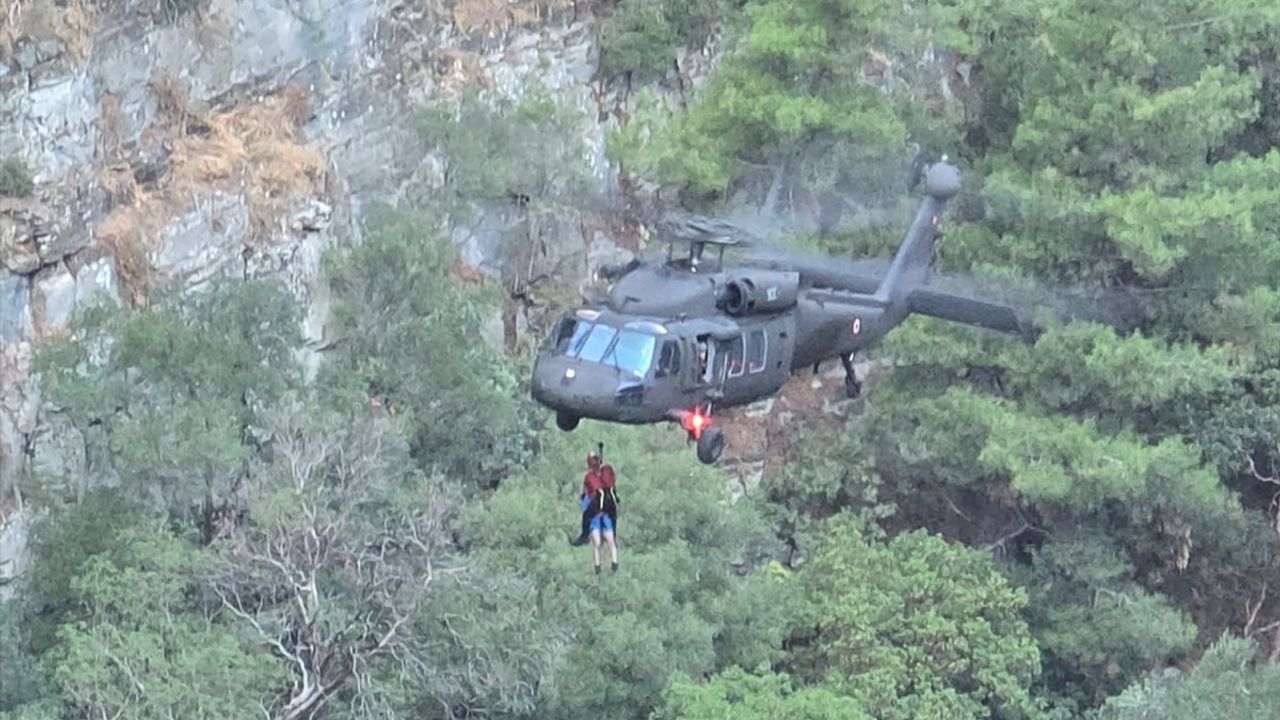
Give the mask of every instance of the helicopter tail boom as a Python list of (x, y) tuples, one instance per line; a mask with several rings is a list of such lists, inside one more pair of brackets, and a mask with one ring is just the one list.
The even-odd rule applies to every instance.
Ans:
[(909, 298), (909, 306), (912, 313), (1022, 336), (1025, 340), (1033, 340), (1037, 334), (1035, 328), (1010, 305), (996, 301), (974, 298), (922, 288), (911, 291)]
[(896, 304), (905, 302), (913, 289), (925, 281), (933, 262), (935, 244), (941, 221), (941, 215), (947, 201), (958, 192), (960, 182), (959, 171), (945, 160), (930, 167), (926, 175), (926, 190), (928, 194), (922, 202), (913, 221), (875, 294), (876, 298), (883, 302)]

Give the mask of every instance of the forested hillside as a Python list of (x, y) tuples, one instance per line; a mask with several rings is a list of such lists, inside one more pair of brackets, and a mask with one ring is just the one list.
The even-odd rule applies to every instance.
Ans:
[[(338, 185), (312, 137), (337, 108), (309, 109), (297, 88), (228, 109), (184, 100), (148, 105), (165, 140), (163, 180), (137, 180), (136, 156), (109, 156), (102, 223), (90, 262), (111, 255), (121, 292), (77, 299), (64, 327), (39, 332), (29, 360), (58, 443), (80, 443), (59, 463), (37, 462), (33, 431), (22, 475), (0, 490), (0, 512), (19, 504), (31, 523), (29, 558), (0, 603), (0, 718), (487, 718), (657, 720), (1274, 719), (1280, 712), (1280, 5), (1272, 0), (620, 0), (512, 3), (516, 10), (478, 1), (394, 3), (394, 41), (434, 73), (430, 93), (395, 85), (404, 112), (368, 109), (397, 141), (383, 157), (395, 189), (351, 201), (351, 242), (329, 242), (313, 263), (280, 250), (280, 234), (322, 232), (295, 202)], [(659, 204), (752, 220), (782, 243), (849, 257), (886, 256), (905, 228), (913, 163), (946, 155), (965, 172), (937, 257), (940, 269), (1131, 293), (1146, 309), (1136, 331), (1052, 319), (1035, 343), (916, 316), (871, 353), (886, 370), (837, 415), (803, 377), (779, 404), (729, 416), (772, 437), (758, 478), (698, 463), (677, 428), (584, 424), (567, 435), (529, 398), (528, 373), (540, 333), (602, 261), (646, 246), (650, 208)], [(589, 27), (596, 117), (553, 82), (520, 85), (477, 59), (503, 24)], [(589, 548), (573, 546), (584, 457), (599, 441), (620, 478), (620, 568), (593, 573)], [(195, 257), (239, 226), (227, 269), (150, 273), (128, 240), (213, 186), (219, 197), (181, 235)], [(52, 171), (17, 151), (0, 169), (0, 230), (18, 226), (20, 201), (73, 202), (51, 189)], [(0, 239), (7, 269), (54, 251), (13, 231)], [(157, 23), (206, 22), (210, 2), (156, 2)], [(34, 25), (0, 27), (0, 61), (17, 68)], [(450, 23), (474, 29), (472, 55), (422, 42)], [(362, 125), (322, 151), (354, 157), (375, 132)], [(78, 3), (39, 3), (64, 33)], [(539, 54), (532, 62), (554, 80), (565, 57)], [(10, 0), (9, 23), (21, 20), (33, 4)], [(570, 231), (590, 249), (560, 253)]]

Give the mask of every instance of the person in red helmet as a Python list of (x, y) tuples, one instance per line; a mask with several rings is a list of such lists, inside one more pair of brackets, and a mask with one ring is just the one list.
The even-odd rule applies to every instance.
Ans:
[(602, 541), (609, 546), (611, 553), (611, 569), (616, 572), (618, 565), (618, 553), (616, 539), (617, 513), (616, 479), (612, 467), (603, 463), (600, 454), (594, 452), (587, 455), (587, 471), (583, 479), (580, 502), (583, 511), (581, 535), (570, 541), (572, 545), (582, 545), (590, 536), (593, 546), (594, 571), (600, 573), (600, 546)]

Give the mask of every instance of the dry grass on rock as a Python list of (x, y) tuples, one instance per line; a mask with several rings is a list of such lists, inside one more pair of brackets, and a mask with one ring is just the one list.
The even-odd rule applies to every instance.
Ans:
[(19, 43), (25, 41), (58, 40), (64, 52), (75, 61), (86, 59), (92, 47), (94, 24), (98, 12), (94, 4), (88, 0), (72, 0), (59, 4), (52, 0), (0, 0), (0, 62), (6, 62), (11, 58)]
[(497, 37), (515, 28), (533, 26), (547, 22), (550, 18), (585, 12), (587, 4), (581, 0), (456, 0), (452, 8), (451, 16), (455, 27), (465, 32), (479, 33), (487, 37)]
[(291, 87), (260, 101), (238, 105), (220, 113), (207, 115), (190, 106), (176, 81), (161, 75), (151, 82), (161, 105), (162, 119), (145, 133), (144, 141), (161, 144), (168, 152), (169, 172), (149, 190), (136, 183), (131, 166), (109, 168), (99, 177), (103, 188), (113, 197), (123, 200), (96, 229), (95, 235), (101, 246), (116, 258), (118, 272), (133, 304), (143, 304), (150, 285), (148, 252), (158, 247), (165, 225), (178, 214), (198, 205), (200, 199), (220, 192), (243, 194), (250, 210), (250, 233), (242, 240), (247, 244), (265, 242), (277, 228), (283, 230), (283, 219), (293, 202), (322, 193), (327, 163), (323, 154), (303, 141), (300, 129), (309, 114), (308, 98), (302, 90)]

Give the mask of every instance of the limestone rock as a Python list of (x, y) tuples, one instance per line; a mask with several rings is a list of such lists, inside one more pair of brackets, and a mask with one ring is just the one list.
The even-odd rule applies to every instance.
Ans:
[(319, 200), (312, 200), (302, 209), (294, 213), (289, 219), (289, 227), (296, 232), (318, 232), (328, 227), (333, 211), (331, 206)]
[(34, 283), (33, 304), (35, 311), (35, 325), (38, 333), (47, 334), (66, 327), (76, 306), (76, 280), (65, 266), (60, 264), (37, 275)]
[(31, 274), (49, 262), (46, 249), (56, 244), (57, 224), (52, 209), (37, 201), (26, 199), (0, 198), (0, 264), (17, 274)]
[(39, 388), (29, 374), (31, 346), (24, 342), (15, 342), (0, 346), (0, 503), (11, 496), (12, 490), (25, 468), (27, 437), (35, 430), (40, 399)]
[(217, 194), (199, 201), (197, 206), (171, 220), (163, 229), (161, 248), (151, 256), (152, 267), (164, 275), (182, 279), (190, 287), (199, 286), (220, 275), (244, 276), (245, 264), (242, 254), (242, 244), (249, 228), (249, 212), (244, 198), (238, 195)]
[(110, 257), (102, 257), (83, 266), (76, 275), (75, 302), (76, 307), (83, 307), (103, 297), (118, 304), (120, 300), (118, 282), (114, 259)]
[(59, 61), (42, 65), (30, 75), (30, 85), (25, 92), (17, 92), (8, 101), (0, 100), (0, 126), (6, 129), (0, 136), (0, 157), (23, 157), (33, 170), (35, 181), (40, 184), (61, 180), (75, 172), (92, 166), (95, 134), (93, 124), (96, 114), (93, 85), (86, 73)]
[(29, 305), (30, 279), (25, 276), (12, 274), (0, 269), (0, 347), (19, 340), (25, 336), (31, 324)]
[(620, 247), (602, 232), (593, 233), (587, 256), (588, 265), (592, 268), (597, 268), (608, 265), (624, 265), (634, 258), (634, 253)]
[(73, 489), (86, 487), (88, 480), (84, 435), (61, 413), (53, 411), (46, 407), (40, 416), (40, 421), (35, 431), (30, 437), (30, 472), (43, 488), (57, 492), (65, 492)]
[(0, 604), (12, 599), (15, 593), (13, 581), (23, 573), (32, 560), (29, 548), (29, 538), (31, 519), (31, 510), (10, 508), (0, 501)]
[(42, 265), (33, 239), (23, 231), (12, 217), (0, 214), (0, 263), (11, 272), (22, 275), (34, 273)]

